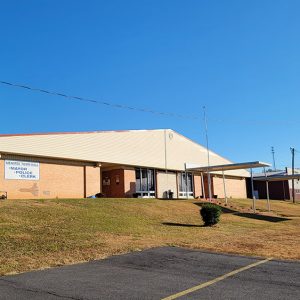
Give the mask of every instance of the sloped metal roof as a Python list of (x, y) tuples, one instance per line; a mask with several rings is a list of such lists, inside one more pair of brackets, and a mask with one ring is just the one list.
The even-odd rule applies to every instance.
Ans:
[(187, 167), (188, 170), (191, 170), (203, 172), (208, 171), (212, 172), (221, 171), (228, 171), (235, 170), (248, 169), (252, 168), (267, 167), (271, 165), (260, 161), (255, 161), (253, 162), (233, 163), (226, 164), (220, 165), (213, 165), (201, 167)]
[[(155, 130), (136, 130), (114, 131), (105, 131), (65, 133), (46, 133), (18, 135), (0, 135), (0, 152), (23, 155), (49, 157), (64, 159), (69, 159), (98, 162), (137, 166), (174, 170), (184, 170), (184, 165), (187, 161), (192, 162), (200, 166), (206, 166), (207, 156), (206, 148), (170, 129), (159, 129)], [(218, 165), (233, 163), (225, 158), (211, 151), (210, 153), (211, 164)], [(248, 177), (249, 173), (245, 170), (234, 170), (226, 173), (233, 176)]]
[(292, 175), (278, 175), (263, 177), (257, 177), (253, 179), (256, 181), (286, 181), (290, 180), (295, 179), (299, 180), (300, 178), (300, 174), (296, 174)]
[[(285, 175), (287, 174), (286, 171), (282, 170), (279, 170), (275, 171), (267, 171), (266, 173), (268, 177), (273, 176), (281, 175)], [(260, 177), (265, 177), (265, 173), (253, 173), (253, 178)]]

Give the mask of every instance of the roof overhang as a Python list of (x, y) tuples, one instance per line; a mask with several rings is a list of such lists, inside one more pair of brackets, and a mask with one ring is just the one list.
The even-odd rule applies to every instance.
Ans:
[(269, 181), (267, 182), (274, 181), (286, 181), (294, 179), (296, 179), (300, 180), (300, 174), (295, 174), (293, 175), (282, 175), (268, 176), (256, 178), (253, 178), (253, 180), (258, 181)]
[(208, 172), (223, 171), (234, 170), (245, 169), (249, 169), (263, 167), (270, 167), (270, 164), (258, 161), (253, 161), (255, 162), (249, 162), (237, 163), (220, 165), (208, 166), (192, 166), (192, 164), (186, 164), (186, 170), (191, 171), (205, 172), (210, 171)]

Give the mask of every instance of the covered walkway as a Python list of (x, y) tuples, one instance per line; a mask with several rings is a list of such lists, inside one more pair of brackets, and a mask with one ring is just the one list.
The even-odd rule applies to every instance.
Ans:
[[(203, 173), (207, 173), (208, 179), (209, 193), (208, 197), (210, 201), (212, 200), (211, 183), (210, 176), (211, 172), (222, 172), (225, 203), (228, 204), (228, 200), (226, 191), (225, 172), (231, 170), (250, 169), (251, 185), (252, 194), (253, 202), (253, 211), (256, 211), (255, 205), (255, 201), (253, 181), (253, 168), (262, 168), (269, 167), (270, 164), (258, 161), (254, 161), (252, 162), (247, 162), (227, 164), (220, 165), (206, 166), (197, 166), (191, 163), (186, 163), (185, 166), (186, 171), (198, 172), (201, 173), (202, 186), (204, 198), (206, 198), (204, 187)], [(270, 210), (269, 196), (268, 198), (268, 210)]]

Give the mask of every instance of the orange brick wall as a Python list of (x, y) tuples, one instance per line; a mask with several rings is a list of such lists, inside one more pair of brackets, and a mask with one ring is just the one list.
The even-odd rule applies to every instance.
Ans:
[[(8, 199), (55, 198), (81, 198), (85, 196), (90, 196), (102, 191), (106, 197), (132, 197), (136, 191), (135, 180), (135, 169), (117, 169), (108, 171), (104, 171), (100, 175), (100, 168), (90, 166), (59, 164), (44, 162), (40, 163), (40, 180), (36, 181), (22, 180), (6, 180), (4, 174), (4, 160), (0, 158), (0, 191), (8, 191)], [(227, 196), (234, 198), (246, 198), (246, 183), (245, 179), (231, 178), (226, 177)], [(166, 180), (164, 172), (158, 172), (157, 181), (157, 191), (158, 197), (163, 197), (163, 190), (173, 189), (175, 199), (177, 196), (177, 183), (176, 174), (168, 173), (168, 186), (164, 186)], [(224, 194), (222, 177), (217, 177), (213, 176), (213, 183), (214, 193), (220, 198), (224, 198)], [(201, 175), (194, 175), (194, 187), (195, 197), (202, 196), (201, 179)], [(110, 180), (110, 185), (103, 185), (103, 181), (107, 176)]]
[(100, 173), (100, 169), (101, 168), (97, 167), (86, 166), (86, 193), (87, 197), (90, 196), (94, 195), (101, 192), (101, 186)]
[(135, 170), (133, 169), (126, 169), (128, 170), (124, 170), (124, 188), (125, 196), (128, 197), (133, 197), (133, 195), (136, 191), (136, 177)]
[[(246, 181), (243, 177), (242, 179), (238, 178), (225, 178), (226, 189), (226, 193), (228, 198), (247, 198), (246, 185)], [(213, 178), (214, 190), (214, 194), (215, 194), (220, 198), (224, 198), (224, 194), (223, 179), (222, 177), (218, 177), (214, 176)]]
[(194, 197), (196, 198), (202, 196), (202, 187), (201, 176), (199, 175), (194, 175), (194, 194), (195, 192)]
[(8, 198), (13, 199), (49, 198), (82, 198), (84, 195), (84, 173), (83, 166), (58, 165), (54, 164), (40, 163), (40, 180), (36, 181), (24, 180), (7, 180), (4, 176), (4, 160), (0, 160), (0, 190), (8, 191)]

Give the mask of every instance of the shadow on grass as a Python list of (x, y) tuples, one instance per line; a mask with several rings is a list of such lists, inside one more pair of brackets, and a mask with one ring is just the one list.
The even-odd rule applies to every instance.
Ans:
[(233, 214), (240, 217), (244, 217), (254, 219), (266, 221), (271, 222), (279, 222), (291, 220), (292, 219), (287, 218), (279, 217), (274, 216), (262, 215), (251, 213), (237, 213), (239, 212)]
[[(238, 211), (229, 208), (227, 207), (220, 206), (221, 207), (222, 211), (222, 213), (235, 213)], [(194, 204), (200, 207), (202, 207), (202, 205), (208, 203), (206, 202), (194, 202)], [(218, 205), (219, 206), (218, 204), (215, 205)]]
[[(221, 207), (222, 211), (222, 213), (230, 213), (235, 215), (241, 217), (259, 220), (270, 222), (279, 222), (291, 220), (291, 219), (283, 217), (274, 216), (264, 215), (252, 213), (246, 213), (237, 211), (230, 208), (221, 206), (217, 204), (215, 204)], [(200, 207), (207, 202), (195, 202), (194, 204)]]
[(177, 223), (167, 222), (163, 222), (162, 225), (170, 226), (174, 226), (189, 227), (204, 227), (204, 225), (188, 224)]

